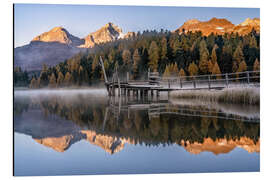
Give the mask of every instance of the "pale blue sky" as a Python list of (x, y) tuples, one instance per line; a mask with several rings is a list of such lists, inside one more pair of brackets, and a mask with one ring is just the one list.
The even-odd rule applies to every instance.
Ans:
[(123, 32), (149, 30), (153, 29), (160, 30), (161, 28), (169, 30), (174, 30), (181, 26), (187, 20), (195, 18), (204, 21), (211, 19), (213, 17), (229, 19), (234, 24), (238, 24), (248, 18), (260, 17), (260, 10), (257, 8), (212, 8), (190, 7), (177, 7), (133, 6), (105, 6), (83, 5), (57, 5), (35, 4), (15, 4), (15, 8), (14, 12), (15, 16), (14, 24), (15, 40), (15, 47), (21, 46), (27, 44), (36, 36), (51, 29), (56, 26), (61, 26), (67, 29), (72, 34), (78, 37), (82, 38), (91, 32), (95, 31), (108, 22), (112, 22), (122, 28)]

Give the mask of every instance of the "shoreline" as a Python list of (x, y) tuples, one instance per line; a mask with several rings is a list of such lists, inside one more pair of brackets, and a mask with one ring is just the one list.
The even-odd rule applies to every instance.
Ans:
[(260, 106), (260, 88), (258, 87), (235, 87), (233, 88), (226, 88), (222, 90), (207, 90), (193, 91), (189, 90), (183, 91), (174, 91), (171, 93), (171, 97), (179, 100), (180, 99), (200, 100), (206, 102), (214, 102), (219, 103), (234, 104), (253, 105)]

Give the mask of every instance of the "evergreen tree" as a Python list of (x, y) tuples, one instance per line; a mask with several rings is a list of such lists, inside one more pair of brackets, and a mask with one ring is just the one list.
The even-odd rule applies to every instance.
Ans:
[(160, 59), (161, 59), (163, 63), (165, 63), (164, 60), (165, 62), (168, 58), (167, 57), (167, 41), (166, 37), (163, 37), (161, 41), (161, 49), (160, 53), (161, 51)]
[(208, 62), (209, 54), (205, 40), (202, 40), (200, 43), (200, 55), (199, 68), (202, 74), (204, 74), (208, 73)]
[(71, 72), (67, 72), (65, 76), (64, 81), (65, 86), (73, 85), (72, 84), (72, 77), (70, 73)]
[(260, 61), (259, 63), (258, 58), (256, 58), (256, 59), (253, 66), (253, 71), (260, 71)]
[(243, 61), (245, 60), (241, 61), (239, 65), (238, 72), (243, 72), (247, 71), (247, 66), (245, 61)]
[(190, 76), (194, 76), (198, 75), (198, 69), (197, 65), (193, 62), (189, 65), (188, 70)]
[(212, 70), (212, 74), (216, 75), (216, 78), (219, 79), (222, 77), (218, 75), (221, 74), (221, 73), (218, 63), (215, 63)]
[(33, 77), (30, 83), (30, 86), (28, 87), (35, 89), (33, 88), (38, 88), (38, 83), (35, 77)]
[(241, 45), (238, 45), (233, 55), (233, 60), (237, 62), (237, 64), (241, 64), (239, 63), (244, 60), (244, 56), (243, 52), (241, 48)]
[(254, 35), (252, 35), (249, 42), (249, 46), (250, 48), (254, 48), (257, 49), (258, 48), (257, 43), (257, 41)]
[(122, 54), (122, 56), (124, 68), (127, 68), (128, 72), (130, 70), (132, 62), (131, 59), (131, 54), (129, 50), (125, 49)]
[[(210, 59), (208, 62), (208, 72), (211, 73), (212, 73), (213, 67), (214, 65)], [(217, 63), (216, 61), (215, 63)]]
[(44, 64), (42, 70), (38, 81), (39, 87), (46, 87), (47, 86), (49, 82), (48, 73), (48, 69), (46, 64)]
[(58, 74), (57, 83), (57, 87), (59, 87), (63, 85), (64, 81), (64, 74), (63, 76), (62, 72), (59, 71)]
[(156, 72), (158, 67), (159, 55), (159, 50), (157, 45), (155, 41), (152, 41), (149, 49), (149, 63), (148, 63), (151, 70), (152, 71)]
[(163, 75), (163, 77), (169, 77), (171, 75), (169, 66), (167, 64), (164, 72)]
[(56, 78), (54, 74), (55, 73), (52, 73), (49, 80), (49, 87), (54, 88), (55, 88), (57, 84), (56, 83)]
[(181, 68), (179, 72), (179, 76), (180, 76), (182, 80), (185, 80), (186, 76), (185, 78), (186, 74), (183, 68)]
[(215, 44), (212, 50), (211, 54), (211, 58), (212, 64), (215, 64), (217, 61), (216, 49), (218, 49), (218, 48), (217, 44)]
[(138, 49), (136, 49), (133, 54), (133, 65), (132, 69), (133, 71), (134, 79), (137, 79), (139, 76), (139, 64), (141, 60), (141, 57), (139, 53)]

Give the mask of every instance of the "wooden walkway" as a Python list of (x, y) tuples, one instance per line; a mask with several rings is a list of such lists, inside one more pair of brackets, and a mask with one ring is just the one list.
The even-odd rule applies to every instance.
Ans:
[(148, 75), (146, 79), (140, 80), (129, 80), (129, 73), (127, 73), (125, 78), (120, 78), (116, 68), (110, 81), (108, 81), (103, 62), (100, 57), (100, 64), (102, 68), (104, 75), (105, 84), (107, 88), (108, 94), (110, 96), (116, 96), (116, 89), (118, 96), (152, 96), (160, 96), (160, 92), (168, 92), (169, 96), (171, 91), (184, 90), (206, 90), (204, 89), (212, 90), (210, 89), (222, 90), (223, 88), (235, 86), (259, 86), (260, 78), (260, 71), (248, 71), (244, 72), (230, 73), (214, 75), (186, 76), (161, 77), (158, 72), (152, 72), (148, 71)]

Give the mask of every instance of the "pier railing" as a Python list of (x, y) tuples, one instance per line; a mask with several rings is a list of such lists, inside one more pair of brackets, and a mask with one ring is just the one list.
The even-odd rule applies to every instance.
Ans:
[(160, 83), (168, 87), (169, 88), (174, 87), (178, 87), (182, 88), (186, 85), (191, 88), (199, 88), (202, 86), (207, 87), (210, 89), (211, 87), (220, 86), (229, 87), (229, 85), (245, 84), (250, 85), (258, 85), (260, 82), (260, 71), (246, 71), (244, 72), (229, 73), (219, 74), (199, 75), (197, 76), (176, 76), (162, 77), (161, 81)]
[(218, 74), (214, 74), (191, 76), (173, 76), (165, 77), (167, 76), (162, 76), (157, 72), (151, 72), (148, 69), (147, 77), (140, 79), (136, 79), (130, 78), (129, 72), (126, 73), (126, 75), (120, 74), (119, 75), (117, 65), (111, 78), (107, 78), (102, 58), (100, 58), (100, 62), (104, 76), (105, 83), (109, 96), (115, 96), (115, 90), (118, 89), (118, 96), (122, 95), (121, 94), (129, 96), (131, 91), (133, 95), (138, 96), (138, 95), (145, 96), (150, 92), (152, 97), (155, 90), (158, 97), (160, 91), (167, 91), (169, 96), (170, 91), (177, 90), (189, 90), (212, 89), (222, 89), (226, 87), (232, 86), (236, 86), (244, 84), (250, 86), (259, 86), (260, 80), (260, 71), (250, 71), (230, 73)]

